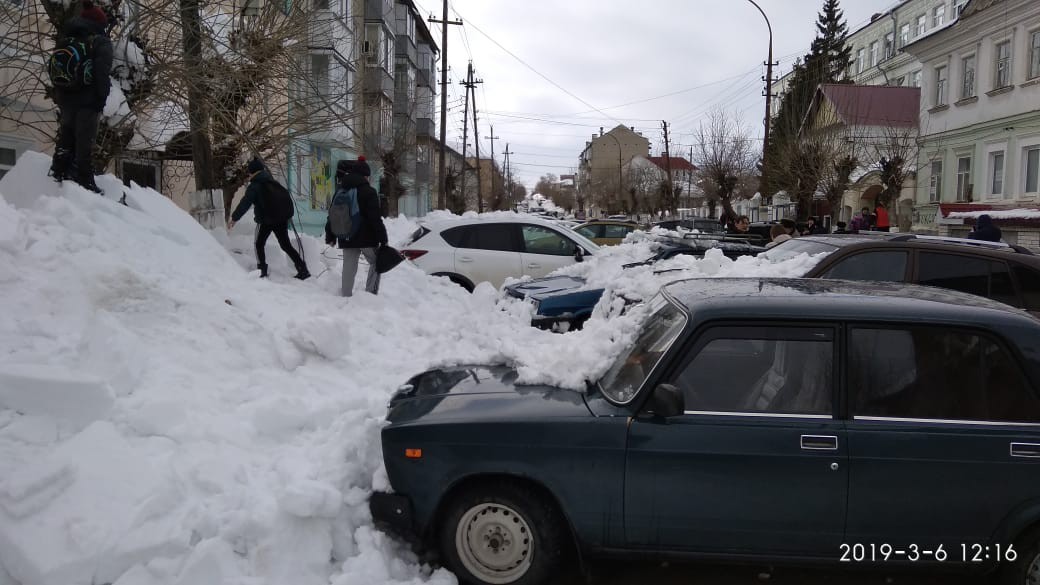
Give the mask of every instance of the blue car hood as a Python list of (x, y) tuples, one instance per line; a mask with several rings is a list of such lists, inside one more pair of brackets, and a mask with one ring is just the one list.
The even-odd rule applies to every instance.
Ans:
[(532, 298), (537, 299), (579, 289), (585, 285), (585, 279), (571, 276), (551, 276), (514, 284), (506, 287), (507, 293), (516, 298)]
[(502, 419), (519, 420), (533, 418), (591, 416), (582, 393), (544, 385), (517, 385), (517, 370), (503, 366), (461, 366), (426, 371), (409, 379), (391, 399), (387, 419), (395, 424), (424, 420), (475, 420)]

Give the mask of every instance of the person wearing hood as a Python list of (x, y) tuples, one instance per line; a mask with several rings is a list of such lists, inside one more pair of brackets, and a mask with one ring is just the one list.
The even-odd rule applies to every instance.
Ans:
[(974, 230), (967, 236), (971, 239), (994, 242), (1000, 242), (1002, 239), (1002, 233), (1000, 229), (993, 224), (991, 216), (987, 214), (983, 214), (978, 217)]
[[(289, 257), (297, 271), (295, 278), (304, 280), (310, 277), (309, 271), (299, 252), (293, 248), (288, 234), (289, 224), (284, 215), (276, 217), (277, 210), (267, 209), (267, 205), (273, 205), (276, 201), (275, 196), (290, 197), (284, 187), (277, 183), (259, 158), (254, 158), (247, 166), (250, 182), (242, 199), (234, 211), (227, 226), (229, 231), (253, 206), (255, 221), (257, 225), (255, 248), (261, 278), (268, 277), (268, 267), (266, 260), (265, 246), (268, 238), (273, 233), (282, 251)], [(292, 205), (291, 198), (287, 205)]]
[(363, 254), (369, 266), (365, 290), (372, 294), (378, 294), (380, 275), (377, 269), (378, 248), (387, 245), (388, 235), (382, 220), (379, 196), (375, 189), (369, 184), (370, 167), (364, 157), (360, 157), (356, 160), (342, 160), (337, 164), (336, 175), (336, 186), (337, 192), (356, 189), (356, 201), (360, 224), (355, 232), (347, 238), (337, 237), (332, 230), (331, 222), (327, 222), (325, 227), (326, 243), (330, 245), (337, 243), (343, 254), (342, 284), (342, 296), (351, 297), (360, 258)]
[(92, 151), (97, 134), (100, 117), (108, 98), (111, 87), (111, 72), (113, 60), (113, 45), (107, 34), (108, 19), (104, 11), (89, 0), (83, 0), (81, 12), (65, 24), (58, 46), (62, 46), (70, 38), (85, 44), (88, 48), (92, 74), (89, 84), (66, 88), (54, 87), (54, 100), (59, 109), (59, 125), (57, 143), (50, 174), (58, 181), (72, 179), (87, 189), (101, 193), (95, 182), (92, 161)]

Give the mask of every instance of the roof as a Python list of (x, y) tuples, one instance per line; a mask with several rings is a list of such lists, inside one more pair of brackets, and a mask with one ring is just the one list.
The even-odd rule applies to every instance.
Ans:
[(649, 156), (646, 159), (662, 169), (666, 169), (670, 160), (671, 171), (688, 171), (692, 172), (696, 170), (696, 166), (686, 159), (682, 157), (667, 157), (661, 156), (657, 157)]
[(906, 87), (858, 85), (848, 84), (821, 84), (818, 88), (809, 111), (813, 112), (818, 105), (819, 101), (825, 99), (831, 103), (842, 122), (847, 126), (883, 126), (917, 128), (919, 124), (920, 100), (920, 88)]
[(1026, 248), (1001, 242), (993, 242), (963, 238), (892, 232), (863, 232), (855, 234), (824, 234), (804, 236), (795, 239), (799, 241), (820, 242), (842, 248), (848, 246), (860, 244), (876, 247), (908, 247), (976, 254), (990, 257), (994, 254), (1015, 254), (1020, 260), (1040, 266), (1040, 258)]
[(874, 320), (880, 318), (911, 323), (932, 322), (975, 324), (989, 328), (1005, 323), (1038, 327), (1040, 323), (1022, 310), (982, 297), (946, 289), (901, 283), (785, 278), (695, 278), (671, 283), (663, 289), (676, 300), (689, 308), (695, 319), (760, 317), (765, 318), (794, 318), (805, 320), (807, 314), (823, 320)]

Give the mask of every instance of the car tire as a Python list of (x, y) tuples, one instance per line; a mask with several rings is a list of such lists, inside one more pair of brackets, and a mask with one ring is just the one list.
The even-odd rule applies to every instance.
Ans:
[(534, 585), (546, 582), (560, 564), (564, 553), (565, 536), (561, 521), (554, 506), (536, 491), (520, 486), (496, 482), (468, 490), (453, 500), (446, 511), (439, 535), (442, 557), (461, 582), (476, 585)]
[(1002, 585), (1035, 585), (1040, 584), (1040, 526), (1035, 526), (1022, 534), (1015, 542), (1014, 549), (1017, 554), (1014, 561), (1005, 561), (1000, 569), (998, 583)]
[(450, 273), (435, 273), (431, 276), (446, 277), (452, 282), (462, 287), (468, 292), (472, 293), (475, 287), (464, 278), (458, 275)]

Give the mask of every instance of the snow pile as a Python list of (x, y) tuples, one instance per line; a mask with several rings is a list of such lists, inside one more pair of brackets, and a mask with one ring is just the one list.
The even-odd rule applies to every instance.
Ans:
[(989, 210), (954, 212), (949, 213), (948, 217), (952, 219), (976, 219), (982, 215), (988, 215), (993, 219), (1040, 219), (1040, 209), (1030, 208), (1023, 208), (1021, 209)]
[[(116, 177), (97, 177), (105, 197), (45, 178), (50, 158), (27, 152), (0, 182), (0, 510), (0, 584), (41, 585), (193, 585), (215, 583), (371, 585), (406, 583), (455, 584), (449, 572), (422, 565), (406, 547), (373, 528), (366, 503), (371, 490), (386, 486), (378, 438), (389, 396), (408, 376), (435, 366), (471, 363), (507, 363), (518, 367), (522, 381), (552, 383), (578, 389), (604, 372), (622, 345), (637, 332), (640, 307), (619, 316), (620, 306), (605, 307), (581, 331), (560, 336), (530, 327), (531, 307), (482, 284), (473, 294), (405, 263), (384, 277), (379, 296), (339, 297), (339, 252), (306, 235), (299, 238), (314, 278), (300, 283), (272, 237), (267, 251), (272, 278), (258, 280), (248, 216), (231, 234), (208, 232), (164, 196), (143, 187), (126, 189), (128, 207), (115, 202), (125, 191)], [(575, 268), (597, 283), (619, 272), (607, 259), (641, 260), (650, 254), (648, 243), (627, 244)], [(743, 264), (710, 258), (681, 265), (683, 275), (735, 273)], [(619, 275), (615, 289), (645, 292), (665, 278), (646, 270)], [(409, 220), (390, 221), (391, 243), (399, 246), (415, 227)]]

